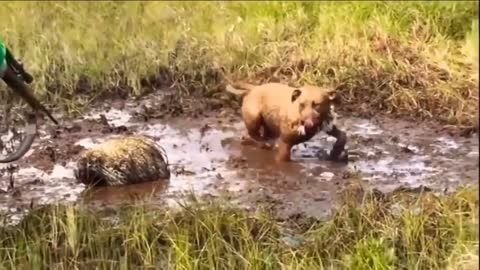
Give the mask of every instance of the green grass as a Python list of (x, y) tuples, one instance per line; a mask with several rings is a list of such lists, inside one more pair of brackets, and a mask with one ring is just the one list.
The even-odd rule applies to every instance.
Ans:
[(99, 94), (123, 92), (139, 95), (155, 88), (173, 85), (184, 92), (199, 92), (209, 97), (224, 88), (224, 77), (257, 82), (280, 80), (296, 84), (305, 82), (332, 86), (338, 89), (346, 106), (350, 106), (362, 115), (370, 115), (382, 111), (408, 116), (431, 117), (450, 124), (472, 125), (478, 100), (478, 2), (295, 2), (200, 2), (115, 2), (78, 2), (14, 2), (4, 3), (0, 12), (1, 35), (16, 55), (23, 60), (36, 77), (35, 90), (44, 100), (75, 113), (79, 101), (90, 100)]
[(363, 196), (349, 188), (332, 218), (324, 221), (308, 219), (282, 221), (274, 218), (275, 213), (259, 210), (253, 215), (220, 200), (208, 203), (188, 202), (177, 212), (138, 205), (132, 205), (115, 212), (99, 212), (73, 206), (54, 206), (35, 210), (17, 226), (0, 228), (0, 266), (4, 269), (84, 269), (152, 269), (160, 264), (164, 267), (155, 269), (476, 269), (478, 262), (478, 188), (466, 188), (447, 196), (437, 197), (431, 193), (396, 193), (388, 195), (369, 193)]

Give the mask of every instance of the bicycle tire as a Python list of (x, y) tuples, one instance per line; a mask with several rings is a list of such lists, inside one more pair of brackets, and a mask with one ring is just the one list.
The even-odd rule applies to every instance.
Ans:
[(17, 149), (12, 153), (7, 154), (5, 158), (0, 158), (0, 164), (10, 163), (18, 160), (25, 156), (26, 153), (30, 150), (33, 143), (37, 135), (38, 128), (37, 119), (38, 117), (36, 113), (30, 114), (32, 113), (23, 113), (27, 121), (24, 131), (25, 134), (23, 139), (21, 140), (19, 145)]

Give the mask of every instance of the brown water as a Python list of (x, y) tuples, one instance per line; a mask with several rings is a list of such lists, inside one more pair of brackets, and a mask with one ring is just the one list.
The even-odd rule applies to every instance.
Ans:
[[(175, 204), (177, 200), (192, 192), (203, 199), (224, 195), (231, 200), (250, 209), (263, 202), (270, 202), (285, 215), (300, 213), (318, 217), (328, 214), (339, 190), (351, 175), (357, 173), (372, 186), (388, 191), (400, 186), (416, 187), (421, 185), (440, 190), (452, 190), (463, 184), (478, 183), (478, 138), (453, 137), (438, 132), (427, 124), (413, 123), (389, 119), (370, 120), (345, 117), (341, 117), (339, 121), (347, 132), (349, 139), (347, 146), (353, 160), (347, 164), (329, 162), (317, 155), (323, 149), (330, 150), (334, 141), (324, 134), (319, 134), (309, 142), (295, 147), (292, 154), (293, 162), (279, 165), (273, 161), (274, 152), (241, 144), (241, 138), (246, 132), (239, 118), (234, 116), (213, 116), (200, 119), (152, 120), (148, 122), (136, 122), (132, 117), (139, 106), (132, 102), (121, 110), (97, 111), (71, 123), (63, 123), (64, 129), (54, 132), (43, 129), (33, 148), (18, 165), (18, 170), (13, 174), (14, 188), (9, 190), (9, 176), (4, 174), (0, 183), (0, 212), (21, 212), (25, 206), (56, 202), (81, 201), (92, 204), (107, 205), (130, 203), (139, 200), (153, 204)], [(104, 187), (85, 191), (85, 185), (76, 183), (73, 174), (76, 159), (81, 151), (105, 140), (110, 136), (117, 136), (114, 131), (105, 132), (105, 126), (96, 120), (102, 112), (111, 126), (122, 126), (132, 132), (153, 136), (167, 151), (173, 174), (170, 180), (120, 187)]]

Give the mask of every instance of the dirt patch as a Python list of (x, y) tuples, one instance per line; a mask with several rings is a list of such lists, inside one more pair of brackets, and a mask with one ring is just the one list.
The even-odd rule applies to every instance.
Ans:
[[(205, 111), (201, 117), (164, 117), (158, 109), (163, 97), (152, 95), (143, 99), (112, 103), (91, 111), (82, 118), (64, 122), (60, 128), (54, 130), (43, 127), (31, 153), (18, 163), (18, 169), (13, 173), (14, 189), (8, 187), (8, 175), (3, 175), (0, 198), (0, 206), (8, 210), (55, 202), (70, 201), (80, 201), (87, 204), (112, 206), (140, 200), (152, 204), (174, 204), (191, 192), (202, 198), (224, 196), (247, 208), (254, 209), (260, 205), (266, 205), (276, 210), (280, 217), (293, 217), (299, 215), (322, 217), (329, 215), (338, 194), (351, 179), (362, 178), (366, 184), (386, 192), (402, 186), (414, 188), (423, 185), (439, 191), (452, 190), (463, 184), (475, 183), (478, 179), (478, 137), (470, 138), (448, 135), (432, 122), (410, 122), (381, 117), (369, 119), (341, 116), (339, 121), (348, 134), (348, 147), (352, 159), (348, 165), (326, 161), (325, 155), (332, 147), (334, 140), (321, 133), (310, 141), (294, 148), (292, 155), (294, 162), (281, 165), (273, 163), (274, 151), (242, 145), (241, 138), (246, 132), (237, 114), (232, 114), (231, 110)], [(109, 187), (86, 190), (84, 185), (76, 183), (73, 174), (76, 160), (81, 151), (101, 142), (111, 135), (137, 133), (151, 136), (166, 149), (173, 173), (170, 181), (120, 187)]]

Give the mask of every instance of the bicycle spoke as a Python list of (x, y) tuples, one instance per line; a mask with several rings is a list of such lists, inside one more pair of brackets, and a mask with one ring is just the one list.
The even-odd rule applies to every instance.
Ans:
[(6, 101), (3, 105), (3, 111), (4, 113), (0, 122), (0, 160), (17, 152), (22, 143), (22, 141), (26, 139), (25, 129), (28, 123), (26, 112), (24, 104), (17, 104), (13, 105), (13, 99), (15, 98), (9, 95), (6, 97)]

